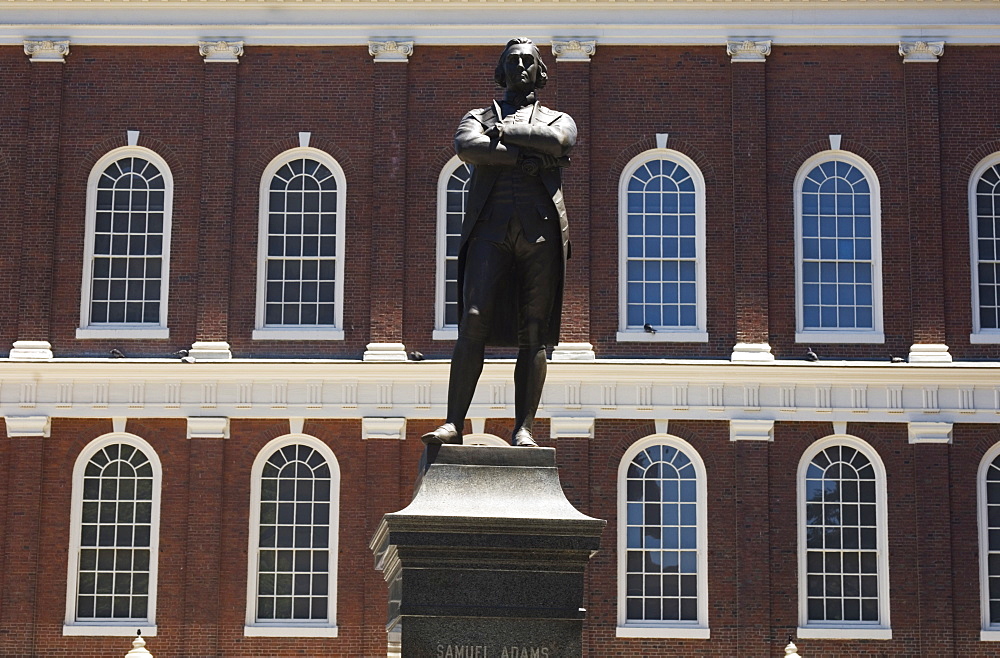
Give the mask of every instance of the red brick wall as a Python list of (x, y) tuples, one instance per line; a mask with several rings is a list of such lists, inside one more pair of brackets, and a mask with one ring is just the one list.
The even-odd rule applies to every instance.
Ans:
[[(78, 46), (64, 64), (27, 64), (17, 49), (4, 47), (4, 113), (0, 143), (0, 188), (43, 214), (54, 213), (51, 230), (35, 229), (28, 205), (6, 204), (0, 212), (12, 248), (32, 232), (23, 264), (11, 257), (0, 262), (0, 341), (49, 337), (58, 355), (105, 355), (112, 346), (130, 355), (166, 355), (199, 339), (228, 338), (237, 356), (300, 356), (359, 357), (366, 343), (393, 335), (429, 356), (448, 356), (451, 343), (431, 340), (435, 265), (436, 181), (452, 152), (451, 137), (461, 114), (494, 98), (495, 47), (420, 47), (407, 64), (375, 64), (363, 47), (290, 48), (251, 47), (230, 74), (212, 74), (191, 48)], [(603, 47), (589, 64), (549, 62), (552, 83), (538, 95), (547, 105), (571, 107), (579, 116), (582, 142), (566, 175), (567, 189), (590, 201), (585, 209), (568, 199), (581, 216), (571, 272), (579, 282), (568, 287), (564, 337), (593, 342), (600, 356), (726, 357), (737, 340), (736, 313), (739, 308), (741, 340), (768, 340), (778, 358), (800, 358), (806, 346), (794, 343), (793, 177), (804, 159), (827, 148), (833, 133), (875, 168), (882, 190), (884, 345), (811, 345), (824, 357), (881, 359), (904, 353), (932, 327), (913, 332), (912, 308), (941, 308), (937, 279), (943, 279), (948, 343), (955, 358), (996, 358), (997, 347), (968, 345), (971, 322), (966, 191), (970, 169), (985, 155), (1000, 149), (989, 105), (998, 83), (987, 73), (1000, 54), (990, 48), (952, 47), (938, 65), (939, 112), (907, 107), (936, 92), (917, 71), (907, 97), (903, 62), (892, 47), (776, 47), (765, 64), (731, 64), (722, 47)], [(655, 146), (654, 134), (669, 133), (668, 146), (694, 158), (707, 179), (708, 344), (617, 343), (618, 318), (617, 185), (622, 168), (633, 156)], [(93, 164), (110, 149), (124, 145), (126, 129), (141, 130), (140, 142), (165, 158), (175, 178), (169, 307), (170, 340), (77, 340), (86, 181)], [(253, 341), (260, 173), (273, 157), (297, 145), (299, 131), (312, 132), (311, 145), (330, 152), (344, 168), (348, 191), (344, 341)], [(926, 265), (937, 258), (933, 234), (920, 247), (918, 262), (909, 249), (914, 220), (942, 207), (942, 266)], [(53, 193), (41, 196), (23, 181), (25, 144), (57, 170)], [(941, 194), (911, 182), (940, 143)], [(762, 240), (739, 219), (746, 215), (768, 232)], [(61, 116), (56, 126), (30, 109)], [(51, 307), (32, 290), (51, 290)], [(739, 80), (733, 81), (734, 66), (749, 67)], [(404, 233), (387, 243), (391, 226)]]

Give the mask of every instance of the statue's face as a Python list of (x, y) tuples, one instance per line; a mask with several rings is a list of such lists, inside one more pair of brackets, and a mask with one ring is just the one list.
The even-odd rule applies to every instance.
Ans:
[(533, 46), (529, 44), (514, 44), (507, 51), (504, 63), (504, 71), (506, 79), (506, 86), (508, 90), (527, 94), (534, 90), (539, 70), (538, 62), (535, 56)]

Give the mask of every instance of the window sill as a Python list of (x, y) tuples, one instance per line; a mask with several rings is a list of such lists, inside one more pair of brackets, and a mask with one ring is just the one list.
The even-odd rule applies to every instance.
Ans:
[(1000, 642), (1000, 630), (981, 630), (980, 637), (980, 641), (989, 642)]
[(885, 342), (884, 333), (872, 331), (863, 332), (853, 331), (848, 332), (811, 330), (796, 331), (795, 343), (815, 344), (836, 343), (858, 343), (881, 344)]
[(95, 327), (77, 328), (75, 338), (80, 339), (169, 339), (169, 328), (160, 327), (122, 326), (120, 327)]
[(892, 628), (876, 627), (799, 627), (796, 632), (798, 638), (807, 639), (837, 639), (852, 640), (856, 639), (869, 640), (892, 640)]
[(130, 624), (125, 624), (118, 621), (113, 623), (97, 622), (79, 622), (71, 624), (64, 624), (62, 634), (66, 636), (94, 636), (135, 637), (137, 628), (144, 637), (155, 637), (157, 633), (157, 626), (147, 624), (141, 621)]
[(252, 340), (344, 340), (345, 334), (342, 329), (332, 328), (312, 328), (308, 329), (296, 328), (267, 327), (255, 329), (252, 334)]
[(1000, 344), (1000, 332), (992, 331), (984, 331), (977, 333), (972, 333), (969, 338), (971, 344)]
[(432, 335), (432, 340), (457, 340), (458, 336), (458, 331), (457, 326), (453, 328), (434, 329)]
[(616, 631), (616, 637), (629, 638), (662, 638), (685, 639), (710, 639), (710, 629), (706, 627), (660, 626), (617, 626)]
[(338, 626), (303, 626), (273, 625), (244, 625), (244, 636), (251, 637), (311, 637), (334, 638), (338, 637)]
[(656, 333), (649, 333), (641, 329), (635, 330), (618, 331), (615, 339), (619, 342), (691, 342), (704, 343), (708, 342), (708, 333), (704, 331), (692, 330), (680, 330), (658, 329)]

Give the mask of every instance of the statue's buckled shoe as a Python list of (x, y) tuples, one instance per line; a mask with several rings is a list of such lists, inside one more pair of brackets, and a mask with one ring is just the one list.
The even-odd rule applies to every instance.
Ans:
[(521, 428), (514, 432), (511, 442), (512, 445), (518, 447), (538, 447), (538, 444), (534, 440), (530, 431), (525, 428)]
[(452, 423), (447, 423), (420, 437), (425, 445), (462, 444), (463, 440), (461, 434)]

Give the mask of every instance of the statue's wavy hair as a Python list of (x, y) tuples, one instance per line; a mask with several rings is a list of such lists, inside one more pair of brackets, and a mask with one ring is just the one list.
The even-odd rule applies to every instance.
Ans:
[(531, 45), (534, 56), (538, 65), (538, 73), (535, 84), (535, 89), (542, 89), (546, 84), (548, 79), (547, 68), (541, 58), (540, 52), (537, 47), (530, 39), (524, 38), (512, 38), (506, 45), (499, 58), (494, 77), (496, 84), (501, 87), (506, 87), (506, 77), (504, 69), (504, 64), (509, 50), (512, 46), (522, 44)]

